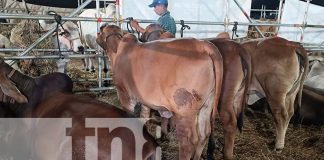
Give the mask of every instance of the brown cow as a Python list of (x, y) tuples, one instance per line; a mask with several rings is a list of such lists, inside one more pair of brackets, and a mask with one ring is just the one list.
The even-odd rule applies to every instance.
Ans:
[[(306, 51), (299, 44), (277, 37), (264, 39), (253, 40), (242, 43), (243, 46), (251, 57), (252, 63), (252, 74), (251, 85), (249, 88), (249, 95), (256, 94), (260, 97), (266, 97), (275, 120), (276, 128), (276, 138), (275, 149), (279, 151), (284, 148), (284, 140), (286, 131), (290, 120), (294, 112), (294, 102), (298, 94), (298, 104), (300, 105), (303, 83), (308, 71), (308, 60)], [(251, 96), (248, 102), (253, 103)]]
[(105, 49), (112, 63), (113, 80), (116, 86), (121, 103), (128, 111), (133, 112), (136, 104), (140, 103), (150, 108), (158, 111), (162, 117), (170, 118), (174, 114), (177, 133), (177, 137), (180, 142), (179, 151), (179, 159), (199, 159), (203, 149), (211, 132), (211, 122), (217, 111), (218, 100), (220, 95), (223, 67), (222, 58), (217, 48), (209, 42), (192, 39), (174, 39), (154, 41), (147, 43), (138, 43), (134, 35), (128, 34), (122, 37), (120, 28), (116, 26), (106, 26), (98, 37), (97, 42), (101, 47)]
[[(31, 157), (24, 157), (24, 159), (42, 160), (47, 159), (69, 159), (70, 152), (73, 160), (85, 160), (86, 148), (95, 150), (98, 152), (88, 152), (90, 157), (98, 156), (99, 159), (108, 159), (117, 153), (111, 153), (111, 146), (113, 138), (117, 137), (121, 139), (122, 143), (122, 159), (125, 160), (139, 158), (140, 154), (143, 160), (155, 159), (157, 155), (156, 150), (158, 146), (153, 137), (147, 132), (145, 128), (139, 128), (134, 132), (129, 132), (128, 128), (123, 127), (129, 123), (133, 124), (134, 120), (132, 116), (128, 114), (124, 111), (116, 107), (85, 96), (75, 95), (70, 93), (56, 92), (33, 108), (31, 115), (32, 118), (56, 118), (53, 122), (43, 119), (30, 123), (16, 125), (12, 125), (6, 132), (2, 131), (0, 135), (5, 133), (11, 135), (4, 141), (0, 138), (0, 144), (8, 146), (0, 149), (7, 149), (13, 146), (12, 150), (16, 150), (18, 152), (10, 151), (7, 156), (18, 157), (25, 154)], [(97, 135), (94, 128), (85, 127), (85, 119), (91, 118), (125, 118), (120, 127), (111, 130), (97, 129)], [(62, 123), (59, 118), (72, 118), (72, 127), (67, 129), (66, 135), (58, 136), (59, 132), (66, 124)], [(96, 143), (85, 143), (85, 136), (96, 136), (101, 140)], [(136, 150), (136, 144), (140, 142), (134, 140), (142, 135), (137, 134), (142, 132), (144, 140), (140, 149), (141, 153)], [(60, 138), (63, 137), (72, 137), (72, 151), (70, 147), (70, 142)], [(15, 143), (19, 144), (19, 148), (15, 148)], [(1, 150), (0, 153), (2, 160), (6, 155), (1, 155)], [(17, 153), (11, 156), (10, 153)], [(1, 126), (6, 123), (1, 122)], [(95, 121), (101, 121), (100, 119)]]
[[(13, 99), (17, 100), (20, 102), (26, 101), (21, 97), (17, 99), (16, 96), (11, 96), (12, 98), (8, 97), (3, 94), (1, 99), (2, 103), (0, 103), (0, 110), (7, 114), (0, 116), (9, 117), (26, 117), (29, 112), (40, 102), (54, 93), (59, 91), (72, 92), (73, 83), (71, 79), (65, 74), (61, 73), (53, 73), (35, 78), (30, 77), (22, 74), (14, 69), (10, 66), (4, 62), (3, 58), (0, 58), (0, 72), (1, 70), (0, 76), (2, 80), (5, 79), (10, 80), (17, 85), (16, 86), (23, 95), (27, 97), (29, 103), (18, 103), (13, 101)], [(2, 93), (7, 91), (3, 90)]]
[[(23, 118), (27, 117), (38, 118), (72, 118), (73, 125), (71, 129), (67, 132), (67, 136), (77, 137), (84, 136), (89, 132), (83, 128), (85, 118), (132, 118), (124, 111), (113, 106), (87, 97), (70, 94), (72, 88), (66, 87), (61, 88), (59, 87), (72, 85), (69, 81), (68, 77), (62, 76), (65, 80), (54, 78), (64, 75), (60, 73), (52, 75), (46, 75), (42, 77), (48, 76), (49, 78), (43, 78), (34, 79), (23, 75), (14, 70), (0, 58), (0, 81), (1, 91), (19, 102), (27, 102), (26, 97), (21, 94), (20, 91), (27, 94), (29, 100), (28, 104), (17, 104), (17, 102), (11, 104), (12, 100), (6, 101), (9, 99), (2, 96), (0, 108), (2, 113), (1, 117), (6, 117)], [(62, 141), (62, 143), (54, 142), (58, 139), (52, 139), (47, 135), (57, 135), (57, 123), (49, 125), (39, 125), (41, 124), (30, 125), (23, 123), (18, 128), (13, 125), (6, 133), (10, 135), (4, 143), (0, 138), (0, 146), (6, 146), (15, 145), (15, 142), (22, 145), (20, 148), (12, 148), (27, 154), (32, 157), (24, 157), (24, 159), (33, 159), (37, 160), (46, 159), (65, 159), (69, 144)], [(123, 146), (123, 159), (128, 159), (135, 158), (136, 151), (132, 139), (126, 129), (119, 129), (117, 130), (112, 130), (109, 136), (122, 138)], [(138, 128), (139, 131), (143, 130), (143, 136), (147, 142), (143, 144), (142, 153), (142, 159), (156, 159), (156, 154), (157, 144), (151, 135), (149, 135), (145, 129)], [(73, 150), (72, 159), (80, 160), (85, 159), (84, 139), (78, 139), (73, 142)], [(109, 151), (110, 147), (106, 143), (111, 143), (112, 138), (107, 141), (100, 143), (104, 147), (109, 147), (109, 148), (101, 148), (95, 144), (90, 144), (86, 147), (93, 148), (98, 148), (98, 154), (101, 159), (105, 159), (109, 158), (111, 154)], [(56, 85), (57, 89), (47, 86), (50, 78), (61, 82), (61, 86)], [(11, 150), (5, 155), (1, 155), (4, 152), (0, 151), (0, 160), (7, 155), (17, 157), (22, 156)], [(18, 85), (18, 90), (15, 86), (14, 82), (23, 82), (24, 85)], [(35, 130), (40, 130), (42, 134), (38, 135), (33, 135)], [(57, 152), (49, 152), (52, 148), (56, 146)], [(40, 94), (44, 97), (32, 97)], [(15, 155), (10, 155), (10, 153), (16, 153)], [(1, 132), (0, 137), (5, 133)], [(12, 70), (8, 74), (8, 69)], [(19, 110), (14, 107), (20, 107)], [(135, 120), (129, 119), (130, 122)], [(41, 93), (33, 93), (37, 91)], [(34, 103), (29, 103), (31, 100)], [(4, 123), (1, 123), (1, 128)], [(37, 83), (35, 86), (33, 82)], [(34, 128), (29, 126), (36, 126)], [(141, 135), (135, 135), (136, 137)], [(57, 146), (52, 144), (58, 144)], [(55, 85), (54, 81), (52, 84)]]
[(228, 32), (221, 32), (215, 37), (218, 38), (230, 39), (230, 36)]
[(152, 24), (148, 25), (145, 29), (145, 31), (142, 35), (141, 38), (142, 42), (147, 42), (159, 39), (172, 38), (176, 37), (171, 33), (163, 30), (163, 28), (158, 24)]
[(224, 68), (222, 91), (219, 104), (219, 109), (220, 117), (222, 122), (224, 133), (224, 159), (233, 159), (233, 152), (235, 136), (237, 128), (241, 131), (243, 124), (243, 113), (244, 107), (246, 103), (246, 96), (251, 77), (251, 72), (250, 68), (251, 64), (251, 60), (242, 46), (239, 44), (226, 38), (217, 38), (208, 40), (218, 47), (223, 58)]
[[(72, 122), (73, 124), (72, 129), (67, 132), (68, 135), (76, 137), (83, 136), (83, 138), (76, 138), (75, 141), (72, 138), (73, 151), (78, 151), (72, 155), (74, 159), (80, 160), (84, 159), (85, 151), (84, 140), (85, 136), (95, 136), (95, 134), (91, 135), (91, 132), (89, 135), (89, 129), (84, 129), (84, 122), (85, 118), (121, 118), (130, 119), (127, 121), (134, 121), (133, 117), (122, 110), (116, 107), (85, 96), (75, 95), (68, 93), (63, 93), (59, 92), (52, 97), (45, 100), (37, 106), (33, 112), (33, 117), (42, 118), (72, 118)], [(116, 130), (111, 130), (109, 136), (115, 137), (119, 137), (123, 143), (123, 147), (122, 152), (123, 160), (135, 159), (138, 155), (135, 151), (135, 142), (133, 145), (132, 137), (127, 130), (123, 129), (118, 130), (114, 129)], [(144, 144), (142, 152), (142, 160), (155, 159), (156, 154), (156, 150), (158, 146), (153, 137), (147, 132), (146, 128), (136, 128), (139, 130), (143, 130), (143, 136), (147, 142)], [(99, 144), (87, 144), (86, 148), (98, 148), (98, 159), (109, 159), (112, 154), (110, 153), (111, 147), (109, 144), (97, 143)], [(52, 153), (53, 155), (44, 154), (44, 149), (40, 154), (39, 159), (48, 159), (45, 157), (55, 157), (56, 153)], [(49, 133), (54, 130), (49, 127), (48, 135)], [(103, 145), (109, 148), (102, 147), (104, 148), (98, 146)], [(41, 148), (46, 148), (47, 144), (46, 144)], [(137, 136), (142, 136), (140, 135), (134, 135)], [(64, 150), (61, 151), (64, 153)]]
[[(250, 70), (251, 62), (250, 58), (247, 54), (242, 46), (235, 42), (230, 40), (230, 35), (226, 32), (222, 32), (215, 38), (207, 39), (213, 44), (218, 47), (223, 58), (224, 64), (224, 71), (221, 97), (220, 98), (220, 116), (223, 123), (224, 134), (225, 138), (224, 157), (226, 159), (232, 159), (233, 155), (234, 142), (236, 130), (238, 127), (241, 131), (242, 125), (242, 113), (244, 106), (246, 102), (246, 97), (247, 88), (249, 84), (251, 74)], [(165, 121), (162, 121), (162, 128), (166, 127)], [(159, 38), (157, 35), (151, 38)], [(214, 148), (208, 148), (212, 150)]]

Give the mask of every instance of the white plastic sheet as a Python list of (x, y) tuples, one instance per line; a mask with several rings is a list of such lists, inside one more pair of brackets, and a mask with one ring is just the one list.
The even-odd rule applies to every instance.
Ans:
[[(226, 11), (226, 0), (169, 0), (169, 4), (168, 9), (176, 21), (184, 20), (185, 21), (197, 21), (220, 22), (224, 22)], [(123, 18), (132, 17), (135, 19), (154, 20), (158, 20), (158, 15), (155, 14), (153, 8), (149, 8), (148, 5), (152, 3), (152, 0), (121, 0), (121, 13)], [(191, 30), (184, 30), (184, 37), (191, 37), (200, 38), (215, 37), (218, 32), (226, 31), (224, 25), (214, 25), (190, 24)], [(248, 22), (247, 18), (244, 15), (240, 10), (238, 6), (231, 0), (229, 0), (229, 10), (228, 14), (230, 22)], [(251, 0), (237, 0), (248, 14), (250, 13), (251, 4)], [(248, 26), (238, 26), (238, 32), (239, 37), (243, 37), (247, 35)], [(177, 23), (177, 33), (176, 37), (180, 37), (180, 30), (181, 26)], [(232, 33), (231, 31), (234, 26), (229, 26), (228, 30)], [(140, 25), (143, 27), (147, 26), (148, 24), (141, 23)]]
[[(302, 24), (307, 6), (307, 4), (308, 3), (297, 0), (286, 0), (285, 2), (281, 23), (284, 24)], [(307, 16), (307, 24), (318, 25), (324, 25), (324, 7), (318, 6), (310, 3)], [(304, 32), (303, 42), (306, 43), (320, 43), (324, 41), (324, 29), (322, 28), (306, 28)], [(302, 33), (300, 28), (292, 27), (280, 27), (279, 32), (279, 36), (288, 39), (292, 41), (298, 41), (298, 43), (301, 39)]]

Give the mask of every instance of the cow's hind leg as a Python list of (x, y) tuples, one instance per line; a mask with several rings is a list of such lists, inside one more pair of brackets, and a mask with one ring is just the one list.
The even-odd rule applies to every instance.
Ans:
[(233, 153), (235, 136), (237, 131), (238, 125), (237, 127), (238, 115), (242, 112), (244, 96), (243, 97), (244, 91), (243, 87), (242, 89), (233, 96), (228, 96), (225, 101), (224, 99), (222, 102), (220, 110), (220, 116), (222, 123), (224, 135), (224, 159), (233, 159)]
[(175, 119), (176, 127), (177, 138), (179, 142), (179, 160), (190, 160), (193, 155), (194, 155), (195, 151), (195, 147), (198, 143), (198, 138), (197, 130), (196, 115), (192, 114), (187, 114), (186, 117), (175, 115)]
[(270, 108), (274, 117), (276, 128), (276, 133), (275, 150), (279, 151), (283, 149), (284, 148), (284, 144), (285, 136), (289, 121), (291, 117), (286, 106), (286, 101), (285, 103), (286, 96), (282, 94), (278, 94), (278, 96), (274, 97), (270, 97), (268, 98), (268, 102), (270, 106)]
[(209, 136), (214, 136), (209, 134), (211, 134), (212, 124), (213, 124), (211, 118), (212, 111), (214, 106), (212, 105), (214, 104), (213, 97), (211, 97), (215, 94), (211, 94), (209, 98), (207, 100), (204, 105), (200, 110), (198, 116), (198, 122), (196, 126), (197, 126), (198, 135), (199, 139), (198, 138), (198, 143), (195, 147), (195, 152), (193, 156), (193, 159), (200, 159), (204, 147), (207, 143)]

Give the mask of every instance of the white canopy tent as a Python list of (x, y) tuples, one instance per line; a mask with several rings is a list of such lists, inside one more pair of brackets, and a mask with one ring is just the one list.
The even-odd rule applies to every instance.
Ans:
[[(285, 3), (282, 15), (281, 23), (284, 24), (303, 24), (304, 19), (305, 17), (305, 21), (307, 24), (318, 25), (324, 25), (324, 7), (318, 6), (313, 4), (309, 4), (309, 7), (306, 13), (307, 8), (307, 2), (305, 2), (297, 0), (286, 0)], [(302, 29), (301, 28), (293, 27), (280, 27), (278, 35), (289, 40), (298, 42), (302, 40), (302, 42), (307, 43), (320, 43), (324, 42), (324, 28), (305, 28), (303, 35), (302, 33)], [(305, 12), (306, 14), (307, 13), (306, 17), (305, 16)]]
[[(176, 21), (184, 20), (184, 22), (189, 21), (193, 21), (220, 22), (224, 22), (227, 12), (228, 16), (229, 22), (244, 22), (248, 23), (247, 19), (239, 8), (234, 1), (230, 0), (229, 1), (225, 0), (203, 0), (169, 0), (169, 4), (168, 9)], [(133, 17), (134, 19), (147, 20), (157, 20), (158, 16), (154, 13), (153, 8), (149, 8), (148, 6), (153, 0), (143, 0), (139, 1), (129, 0), (121, 0), (121, 12), (122, 18)], [(190, 37), (201, 38), (214, 37), (220, 32), (225, 31), (224, 25), (212, 25), (194, 24), (190, 24), (191, 30), (184, 30), (184, 37)], [(246, 12), (246, 13), (250, 13), (251, 4), (251, 0), (238, 0), (238, 1)], [(247, 36), (248, 26), (238, 26), (237, 34), (241, 37)], [(179, 31), (181, 27), (178, 23), (177, 26), (177, 33), (176, 37), (180, 37)], [(229, 26), (227, 30), (232, 31), (233, 26)], [(143, 24), (142, 22), (141, 26), (146, 27), (149, 23)], [(227, 11), (226, 3), (228, 2), (229, 7)], [(126, 27), (124, 23), (124, 27)]]

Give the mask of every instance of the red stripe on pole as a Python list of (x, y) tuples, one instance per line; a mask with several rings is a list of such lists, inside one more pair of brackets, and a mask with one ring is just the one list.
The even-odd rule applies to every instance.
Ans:
[(97, 20), (97, 22), (102, 22), (102, 18), (100, 16)]
[(248, 14), (245, 12), (242, 13), (247, 17), (248, 17)]
[(119, 0), (116, 0), (116, 5), (117, 5), (121, 4), (119, 2)]

